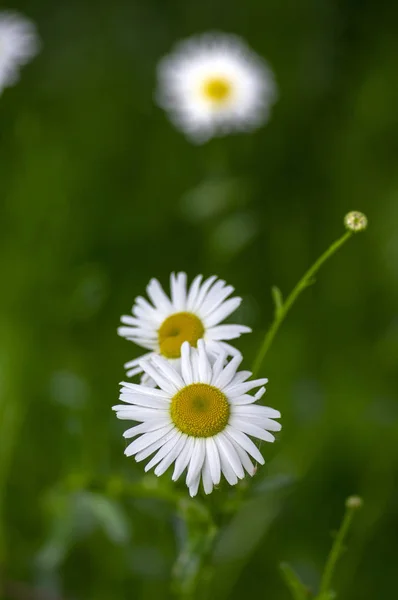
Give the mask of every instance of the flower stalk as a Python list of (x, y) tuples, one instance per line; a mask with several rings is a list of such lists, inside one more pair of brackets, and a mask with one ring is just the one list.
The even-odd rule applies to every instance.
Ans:
[(277, 333), (288, 313), (302, 292), (308, 287), (314, 283), (314, 277), (325, 262), (353, 235), (353, 231), (349, 230), (332, 244), (307, 271), (292, 290), (284, 303), (280, 290), (276, 287), (272, 287), (272, 293), (275, 305), (275, 315), (274, 320), (266, 334), (263, 342), (255, 359), (252, 370), (254, 377), (258, 373)]
[(351, 525), (356, 510), (362, 506), (362, 499), (357, 496), (350, 496), (346, 502), (346, 511), (339, 530), (336, 536), (328, 557), (325, 566), (321, 581), (318, 599), (319, 600), (332, 594), (331, 589), (332, 578), (338, 561), (344, 550), (344, 542)]

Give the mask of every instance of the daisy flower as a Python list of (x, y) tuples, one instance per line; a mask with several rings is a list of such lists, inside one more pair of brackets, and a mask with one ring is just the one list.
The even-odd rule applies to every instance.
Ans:
[(276, 99), (276, 86), (272, 72), (265, 62), (248, 48), (244, 42), (237, 36), (221, 33), (206, 33), (179, 43), (171, 54), (162, 59), (158, 67), (158, 84), (157, 101), (168, 112), (173, 123), (193, 141), (197, 143), (202, 143), (215, 136), (225, 135), (235, 131), (249, 131), (255, 129), (268, 120), (270, 108)]
[[(151, 351), (147, 354), (125, 364), (127, 376), (131, 377), (143, 371), (142, 358), (148, 359), (154, 354), (160, 354), (171, 361), (179, 359), (183, 342), (187, 341), (195, 348), (199, 339), (206, 340), (207, 351), (215, 355), (224, 352), (228, 355), (236, 355), (240, 352), (225, 341), (237, 338), (243, 333), (252, 331), (249, 327), (232, 324), (219, 324), (238, 308), (241, 302), (239, 297), (228, 298), (235, 289), (213, 275), (202, 282), (203, 276), (198, 275), (187, 290), (187, 275), (181, 272), (176, 275), (172, 273), (170, 277), (171, 299), (166, 295), (157, 279), (151, 279), (146, 289), (152, 304), (142, 297), (137, 297), (132, 308), (132, 316), (124, 315), (121, 319), (124, 326), (118, 328), (119, 335)], [(148, 382), (148, 378), (144, 378), (144, 382)]]
[(0, 94), (3, 88), (13, 85), (18, 80), (19, 74), (19, 67), (27, 63), (38, 52), (39, 46), (38, 38), (34, 24), (24, 17), (15, 13), (5, 12), (0, 12)]
[[(137, 463), (153, 455), (145, 467), (145, 472), (155, 467), (155, 474), (159, 477), (174, 463), (173, 481), (177, 480), (187, 468), (186, 481), (191, 497), (197, 494), (201, 480), (206, 494), (210, 494), (214, 486), (219, 484), (222, 474), (230, 485), (234, 485), (248, 473), (253, 476), (255, 468), (250, 457), (264, 465), (264, 459), (249, 435), (271, 443), (275, 439), (271, 431), (280, 431), (281, 425), (273, 420), (281, 417), (277, 410), (256, 404), (265, 392), (264, 386), (268, 379), (248, 380), (251, 375), (248, 371), (236, 372), (243, 357), (237, 355), (225, 366), (225, 355), (221, 355), (214, 361), (208, 356), (203, 340), (199, 340), (197, 349), (191, 348), (188, 342), (184, 342), (181, 353), (181, 368), (177, 369), (164, 358), (156, 355), (149, 361), (142, 363), (142, 368), (156, 382), (158, 389), (138, 384), (122, 383), (120, 398), (125, 404), (113, 406), (118, 418), (140, 423), (125, 431), (124, 438), (136, 438), (125, 450), (126, 456), (135, 456)], [(247, 393), (256, 388), (260, 388), (254, 396)]]

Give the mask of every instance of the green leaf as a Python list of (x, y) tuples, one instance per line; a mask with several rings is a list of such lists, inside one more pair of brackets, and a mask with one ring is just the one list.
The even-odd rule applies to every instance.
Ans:
[(275, 306), (275, 316), (278, 316), (281, 312), (283, 308), (283, 298), (281, 290), (276, 286), (272, 286), (271, 291), (272, 295)]
[(110, 540), (117, 544), (124, 544), (128, 542), (130, 538), (130, 524), (121, 506), (117, 501), (110, 499), (99, 493), (85, 492), (81, 497), (80, 501), (83, 509), (93, 516), (97, 524), (105, 533)]
[(295, 571), (291, 568), (289, 564), (285, 563), (280, 563), (280, 569), (285, 582), (291, 593), (294, 600), (308, 600), (308, 591), (305, 585), (301, 581)]
[(131, 528), (128, 519), (119, 503), (100, 494), (82, 490), (71, 493), (56, 489), (49, 494), (46, 502), (50, 526), (48, 536), (44, 544), (37, 554), (36, 561), (37, 566), (43, 571), (53, 571), (60, 568), (64, 562), (70, 550), (77, 540), (85, 539), (92, 534), (95, 529), (101, 529), (112, 542), (120, 545), (127, 544), (130, 539)]

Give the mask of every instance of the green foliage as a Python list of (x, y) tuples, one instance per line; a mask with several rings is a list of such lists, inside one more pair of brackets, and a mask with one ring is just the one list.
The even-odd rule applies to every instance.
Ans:
[[(280, 563), (280, 569), (281, 573), (286, 584), (291, 593), (293, 600), (308, 600), (309, 596), (309, 593), (307, 589), (293, 569), (286, 563)], [(322, 599), (326, 600), (326, 598)]]
[[(397, 405), (398, 307), (398, 187), (396, 159), (398, 89), (396, 85), (398, 5), (386, 0), (376, 3), (251, 0), (247, 2), (134, 2), (123, 0), (105, 3), (31, 1), (10, 4), (37, 21), (43, 44), (41, 54), (22, 71), (20, 83), (0, 96), (0, 572), (10, 600), (23, 588), (25, 597), (45, 597), (45, 589), (61, 600), (170, 599), (172, 590), (189, 595), (202, 575), (201, 600), (252, 597), (287, 600), (289, 594), (277, 566), (282, 559), (295, 566), (312, 591), (318, 587), (330, 541), (329, 532), (338, 523), (344, 498), (357, 491), (367, 502), (353, 525), (349, 547), (332, 581), (340, 600), (388, 599), (395, 588), (397, 554), (394, 527), (397, 521), (398, 417)], [(111, 411), (124, 375), (123, 363), (139, 355), (139, 349), (116, 335), (119, 318), (144, 291), (149, 278), (157, 275), (166, 286), (170, 271), (186, 270), (190, 275), (215, 273), (232, 284), (245, 301), (233, 318), (252, 327), (254, 333), (238, 340), (249, 369), (282, 296), (270, 288), (275, 282), (286, 296), (309, 266), (343, 230), (343, 215), (356, 208), (369, 216), (369, 230), (354, 237), (323, 268), (289, 314), (260, 370), (270, 381), (264, 401), (281, 410), (283, 428), (275, 444), (262, 447), (267, 464), (233, 490), (225, 486), (191, 503), (183, 483), (172, 484), (168, 473), (161, 478), (144, 475), (142, 465), (124, 457), (123, 426)], [(241, 34), (253, 49), (269, 60), (276, 74), (280, 97), (269, 124), (255, 133), (232, 136), (197, 147), (189, 144), (153, 102), (156, 63), (178, 39), (212, 28)]]

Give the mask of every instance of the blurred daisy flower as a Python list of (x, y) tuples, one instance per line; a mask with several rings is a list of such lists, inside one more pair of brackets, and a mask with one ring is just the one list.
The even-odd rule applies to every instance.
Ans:
[(162, 59), (158, 68), (158, 87), (157, 98), (159, 103), (169, 114), (175, 126), (185, 132), (193, 142), (202, 143), (215, 136), (220, 136), (236, 131), (249, 131), (255, 129), (268, 120), (270, 108), (276, 99), (276, 86), (272, 72), (265, 62), (248, 48), (242, 40), (236, 36), (220, 33), (206, 33), (179, 43), (171, 54)]
[[(208, 353), (217, 355), (222, 352), (228, 355), (240, 355), (239, 351), (225, 341), (237, 338), (243, 333), (250, 332), (251, 328), (241, 325), (229, 324), (219, 325), (222, 321), (238, 308), (241, 302), (239, 297), (228, 298), (235, 289), (214, 275), (203, 281), (203, 276), (199, 275), (195, 278), (189, 288), (187, 288), (187, 275), (181, 272), (176, 275), (172, 273), (170, 277), (171, 299), (167, 296), (157, 279), (152, 279), (147, 286), (147, 292), (152, 304), (142, 297), (137, 297), (132, 308), (132, 316), (126, 314), (120, 319), (124, 325), (118, 328), (118, 334), (142, 347), (150, 350), (150, 352), (125, 364), (128, 378), (143, 372), (142, 361), (147, 360), (154, 354), (162, 354), (166, 359), (179, 361), (182, 343), (186, 341), (195, 348), (199, 340), (205, 340)], [(143, 383), (150, 379), (144, 375)]]
[(0, 12), (0, 93), (5, 87), (13, 85), (18, 81), (19, 75), (19, 67), (25, 64), (38, 53), (39, 47), (39, 41), (35, 26), (33, 23), (26, 18), (16, 13), (6, 12)]
[[(268, 379), (248, 380), (251, 375), (249, 371), (236, 371), (243, 357), (237, 355), (226, 365), (226, 355), (219, 355), (215, 361), (208, 355), (203, 340), (198, 340), (197, 350), (184, 341), (181, 352), (181, 365), (178, 369), (161, 356), (154, 355), (151, 360), (142, 363), (142, 368), (157, 383), (157, 389), (140, 384), (122, 383), (120, 398), (125, 404), (113, 406), (118, 418), (140, 423), (125, 431), (124, 438), (136, 438), (125, 450), (126, 456), (134, 456), (137, 463), (154, 455), (145, 467), (145, 472), (155, 467), (155, 475), (160, 476), (174, 463), (173, 481), (177, 480), (187, 468), (186, 481), (191, 496), (196, 496), (201, 480), (206, 494), (211, 493), (214, 486), (219, 484), (222, 474), (230, 485), (234, 485), (248, 473), (253, 476), (255, 468), (250, 457), (264, 465), (264, 459), (249, 436), (270, 442), (275, 439), (271, 431), (280, 431), (281, 425), (273, 420), (281, 417), (277, 410), (256, 404), (265, 392), (264, 386)], [(247, 393), (256, 388), (260, 388), (254, 396)]]

